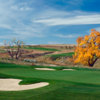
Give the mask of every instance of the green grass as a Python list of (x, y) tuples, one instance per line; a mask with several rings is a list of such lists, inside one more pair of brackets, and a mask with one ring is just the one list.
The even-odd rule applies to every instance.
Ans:
[(100, 69), (92, 68), (88, 68), (76, 67), (64, 66), (54, 66), (56, 67), (48, 66), (43, 66), (35, 65), (31, 67), (36, 68), (49, 68), (57, 70), (70, 69), (72, 69), (82, 71), (100, 71)]
[(69, 52), (71, 53), (64, 53), (60, 54), (48, 55), (50, 56), (52, 60), (56, 60), (57, 58), (66, 57), (72, 57), (74, 54), (74, 52)]
[(28, 49), (32, 49), (44, 51), (60, 51), (58, 50), (53, 48), (49, 48), (39, 47), (27, 47), (29, 46), (23, 48)]
[[(0, 63), (0, 77), (3, 78), (13, 78), (20, 79), (24, 80), (19, 83), (20, 84), (30, 84), (38, 82), (49, 82), (50, 84), (51, 85), (42, 88), (27, 90), (23, 91), (11, 92), (0, 91), (0, 100), (99, 100), (100, 98), (100, 70), (96, 69), (91, 69), (75, 68), (75, 70), (71, 71), (64, 71), (60, 70), (52, 71), (44, 71), (36, 70), (33, 68), (40, 67), (45, 67), (43, 66), (25, 66), (12, 64), (4, 63)], [(54, 68), (56, 69), (55, 66)], [(48, 67), (47, 65), (46, 67)], [(53, 68), (52, 66), (51, 68)], [(59, 68), (61, 68), (60, 66)], [(63, 68), (65, 68), (64, 66)], [(66, 68), (68, 68), (67, 66)]]
[(8, 52), (2, 49), (0, 49), (0, 53), (5, 53)]

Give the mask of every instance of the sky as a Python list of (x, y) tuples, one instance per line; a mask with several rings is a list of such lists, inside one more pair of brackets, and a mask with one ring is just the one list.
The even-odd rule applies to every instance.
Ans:
[(10, 41), (11, 39), (16, 38), (16, 39), (24, 41), (25, 44), (76, 44), (76, 39), (80, 36), (88, 35), (90, 33), (91, 29), (95, 29), (98, 31), (100, 31), (100, 0), (0, 0), (0, 45), (2, 45), (4, 40)]

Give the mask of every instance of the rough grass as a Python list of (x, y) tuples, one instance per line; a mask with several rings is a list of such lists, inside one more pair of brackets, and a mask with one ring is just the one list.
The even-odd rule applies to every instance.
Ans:
[(60, 70), (54, 71), (44, 71), (36, 70), (33, 68), (40, 67), (45, 67), (43, 66), (24, 66), (12, 64), (4, 63), (0, 63), (0, 77), (3, 78), (11, 78), (22, 79), (23, 81), (19, 83), (22, 84), (30, 84), (43, 81), (45, 82), (49, 82), (50, 84), (51, 85), (42, 88), (27, 90), (26, 91), (8, 92), (0, 91), (0, 100), (99, 100), (100, 98), (100, 71), (98, 70), (90, 69), (92, 70), (87, 69), (83, 69), (79, 68), (73, 71), (64, 71)]

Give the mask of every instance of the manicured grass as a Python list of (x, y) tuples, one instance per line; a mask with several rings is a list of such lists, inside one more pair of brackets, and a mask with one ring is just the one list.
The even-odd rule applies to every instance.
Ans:
[(71, 53), (64, 53), (60, 54), (48, 55), (54, 60), (58, 59), (56, 58), (67, 57), (72, 57), (74, 54), (74, 52), (69, 52)]
[(82, 71), (100, 71), (100, 69), (92, 68), (88, 68), (76, 67), (64, 66), (54, 66), (56, 67), (48, 66), (43, 66), (35, 65), (31, 67), (36, 68), (50, 68), (58, 70), (68, 69), (72, 69)]
[[(84, 69), (84, 70), (80, 68), (76, 68), (76, 70), (70, 71), (64, 71), (60, 70), (52, 71), (44, 71), (36, 70), (33, 68), (40, 67), (45, 67), (43, 66), (24, 66), (12, 64), (2, 63), (0, 63), (0, 77), (3, 78), (11, 78), (22, 79), (23, 81), (19, 83), (22, 84), (29, 84), (39, 82), (49, 82), (50, 84), (51, 85), (42, 88), (27, 90), (26, 91), (8, 92), (0, 91), (0, 100), (99, 100), (100, 98), (100, 71), (98, 70), (94, 70)], [(53, 68), (52, 66), (51, 68)]]
[(53, 48), (49, 48), (39, 47), (27, 47), (29, 46), (23, 48), (28, 49), (32, 49), (44, 51), (60, 51), (58, 50)]

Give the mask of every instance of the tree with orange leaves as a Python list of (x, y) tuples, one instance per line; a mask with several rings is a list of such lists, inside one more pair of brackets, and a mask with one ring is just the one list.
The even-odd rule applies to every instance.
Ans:
[(91, 68), (93, 66), (98, 59), (99, 57), (100, 59), (100, 32), (99, 32), (94, 29), (93, 30), (92, 28), (91, 33), (90, 35), (87, 35), (83, 37), (79, 37), (77, 40), (77, 46), (75, 50), (75, 55), (73, 56), (74, 60), (75, 63), (79, 63), (90, 66)]

